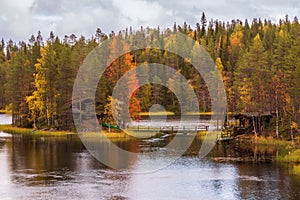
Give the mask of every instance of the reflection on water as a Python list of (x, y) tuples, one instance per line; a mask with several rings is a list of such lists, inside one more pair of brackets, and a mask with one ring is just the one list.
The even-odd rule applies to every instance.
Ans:
[(0, 124), (11, 124), (12, 122), (12, 120), (11, 115), (0, 114)]
[[(173, 164), (155, 173), (139, 174), (127, 174), (110, 169), (101, 164), (90, 155), (77, 137), (73, 136), (54, 138), (56, 137), (43, 138), (1, 135), (0, 140), (0, 199), (73, 199), (142, 199), (236, 199), (300, 199), (300, 177), (289, 175), (285, 167), (274, 164), (229, 164), (212, 162), (209, 158), (203, 159), (198, 158), (196, 152), (200, 145), (199, 141), (194, 143), (187, 153)], [(118, 144), (128, 150), (155, 151), (163, 151), (163, 147), (158, 144), (161, 140), (153, 140), (140, 143), (133, 141), (118, 141)], [(209, 156), (237, 156), (246, 149), (241, 150), (234, 147), (218, 145)], [(152, 158), (143, 153), (134, 162), (138, 168), (140, 162), (146, 162)], [(167, 158), (162, 157), (156, 161), (162, 161)], [(117, 155), (109, 155), (113, 158), (118, 159)]]

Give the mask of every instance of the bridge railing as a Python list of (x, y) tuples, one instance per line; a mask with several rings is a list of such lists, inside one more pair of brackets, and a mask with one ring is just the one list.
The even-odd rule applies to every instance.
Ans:
[(153, 131), (170, 132), (182, 132), (203, 131), (207, 131), (209, 130), (209, 126), (205, 125), (200, 125), (196, 126), (168, 126), (160, 127), (142, 126), (128, 126), (127, 128), (137, 132), (142, 131), (140, 132), (149, 131)]

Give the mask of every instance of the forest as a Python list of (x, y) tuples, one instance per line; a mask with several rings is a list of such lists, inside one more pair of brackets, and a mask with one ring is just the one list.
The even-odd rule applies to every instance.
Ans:
[[(154, 28), (142, 27), (138, 30), (134, 30), (130, 27), (118, 32), (103, 33), (100, 28), (96, 29), (94, 36), (87, 38), (83, 36), (69, 35), (59, 38), (52, 31), (48, 37), (43, 37), (40, 31), (27, 41), (2, 40), (0, 44), (0, 109), (11, 109), (13, 117), (13, 125), (20, 127), (33, 127), (39, 129), (46, 129), (55, 128), (61, 130), (75, 129), (72, 119), (72, 89), (77, 72), (85, 58), (91, 51), (105, 40), (111, 38), (111, 55), (116, 54), (115, 49), (128, 49), (132, 38), (139, 38), (143, 41), (151, 40), (163, 47), (175, 40), (174, 35), (178, 32), (185, 34), (198, 42), (207, 50), (221, 72), (227, 95), (228, 112), (233, 113), (257, 112), (262, 114), (267, 112), (277, 115), (280, 134), (286, 134), (292, 125), (296, 130), (300, 123), (300, 25), (297, 17), (291, 19), (287, 16), (276, 23), (266, 19), (234, 20), (227, 22), (216, 20), (208, 20), (203, 12), (198, 24), (192, 25), (185, 23), (179, 25), (175, 23), (172, 28)], [(108, 117), (110, 105), (114, 103), (111, 97), (114, 86), (123, 74), (141, 64), (146, 63), (160, 63), (172, 67), (184, 76), (192, 86), (198, 98), (201, 112), (211, 112), (210, 98), (205, 83), (199, 74), (194, 71), (189, 61), (167, 52), (151, 48), (124, 54), (110, 65), (100, 80), (96, 95), (95, 105), (99, 116)], [(148, 84), (138, 89), (132, 96), (130, 102), (130, 113), (133, 118), (139, 119), (138, 112), (147, 112), (152, 104), (161, 104), (169, 111), (179, 114), (180, 110), (177, 99), (167, 87), (154, 84)], [(150, 70), (148, 74), (137, 74), (136, 80), (147, 79), (154, 79), (158, 81), (164, 79)], [(170, 88), (174, 87), (184, 91), (181, 86), (173, 85), (171, 81), (167, 83)], [(127, 87), (132, 87), (138, 83), (128, 80)], [(186, 106), (189, 100), (189, 94), (186, 94)], [(124, 38), (129, 42), (124, 43), (120, 38)], [(275, 130), (275, 121), (270, 129)]]

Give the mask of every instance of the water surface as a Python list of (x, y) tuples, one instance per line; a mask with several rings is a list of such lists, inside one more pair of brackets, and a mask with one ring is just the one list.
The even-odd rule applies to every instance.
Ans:
[[(285, 166), (267, 163), (255, 164), (246, 163), (242, 164), (235, 164), (217, 163), (208, 158), (200, 159), (197, 154), (200, 144), (195, 142), (185, 156), (180, 158), (173, 164), (163, 169), (153, 173), (139, 174), (118, 172), (103, 165), (92, 157), (76, 136), (69, 136), (57, 138), (53, 137), (45, 137), (41, 138), (21, 136), (13, 136), (9, 134), (0, 133), (0, 199), (22, 199), (26, 200), (37, 199), (124, 199), (144, 200), (151, 199), (230, 199), (300, 199), (300, 177), (291, 175)], [(160, 146), (162, 138), (158, 140), (139, 142), (129, 140), (116, 142), (121, 146), (133, 151), (164, 151)], [(209, 156), (238, 156), (237, 146), (220, 145), (215, 147)], [(152, 158), (143, 153), (134, 161), (137, 167), (139, 162), (146, 162)], [(7, 123), (10, 118), (0, 114), (0, 123)], [(169, 158), (160, 157), (162, 162)], [(118, 155), (111, 155), (112, 159)]]

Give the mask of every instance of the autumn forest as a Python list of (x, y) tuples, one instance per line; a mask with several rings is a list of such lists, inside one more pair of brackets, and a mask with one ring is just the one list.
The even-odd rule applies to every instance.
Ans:
[[(252, 112), (277, 114), (280, 133), (288, 132), (291, 125), (296, 126), (300, 124), (300, 25), (297, 17), (291, 19), (287, 16), (276, 23), (264, 19), (242, 20), (233, 20), (229, 23), (216, 20), (207, 20), (205, 13), (196, 25), (182, 24), (174, 24), (172, 28), (154, 28), (142, 27), (138, 30), (134, 30), (130, 27), (118, 32), (103, 33), (100, 28), (96, 29), (94, 36), (87, 38), (83, 36), (69, 35), (59, 38), (52, 31), (48, 37), (39, 32), (27, 41), (6, 41), (2, 39), (0, 46), (0, 109), (11, 110), (13, 115), (13, 124), (20, 127), (33, 127), (39, 129), (56, 128), (62, 130), (67, 130), (75, 128), (72, 121), (72, 90), (77, 71), (88, 54), (106, 39), (111, 38), (111, 47), (110, 54), (113, 55), (116, 48), (128, 49), (132, 38), (139, 38), (143, 41), (151, 40), (163, 47), (175, 40), (174, 34), (178, 32), (185, 34), (198, 42), (207, 50), (222, 74), (227, 97), (228, 113), (239, 113)], [(199, 74), (195, 72), (188, 60), (158, 49), (144, 49), (146, 50), (132, 52), (122, 56), (111, 64), (99, 82), (95, 103), (98, 115), (107, 119), (109, 111), (108, 105), (113, 104), (111, 96), (114, 86), (123, 74), (143, 63), (160, 63), (172, 67), (187, 79), (194, 89), (198, 99), (201, 112), (211, 112), (211, 106), (209, 94), (205, 83)], [(139, 119), (138, 112), (147, 112), (152, 104), (162, 104), (166, 110), (180, 115), (180, 109), (177, 99), (168, 88), (160, 85), (148, 84), (138, 89), (131, 97), (129, 109), (133, 118)], [(152, 68), (147, 74), (137, 74), (136, 80), (147, 79), (163, 80), (163, 74), (156, 76)], [(169, 89), (173, 87), (185, 91), (180, 85), (172, 85), (172, 82), (168, 82)], [(129, 80), (126, 84), (130, 87), (139, 84)], [(185, 100), (188, 106), (189, 96), (187, 92)], [(126, 39), (126, 44), (120, 38)], [(275, 128), (275, 121), (271, 129)]]

